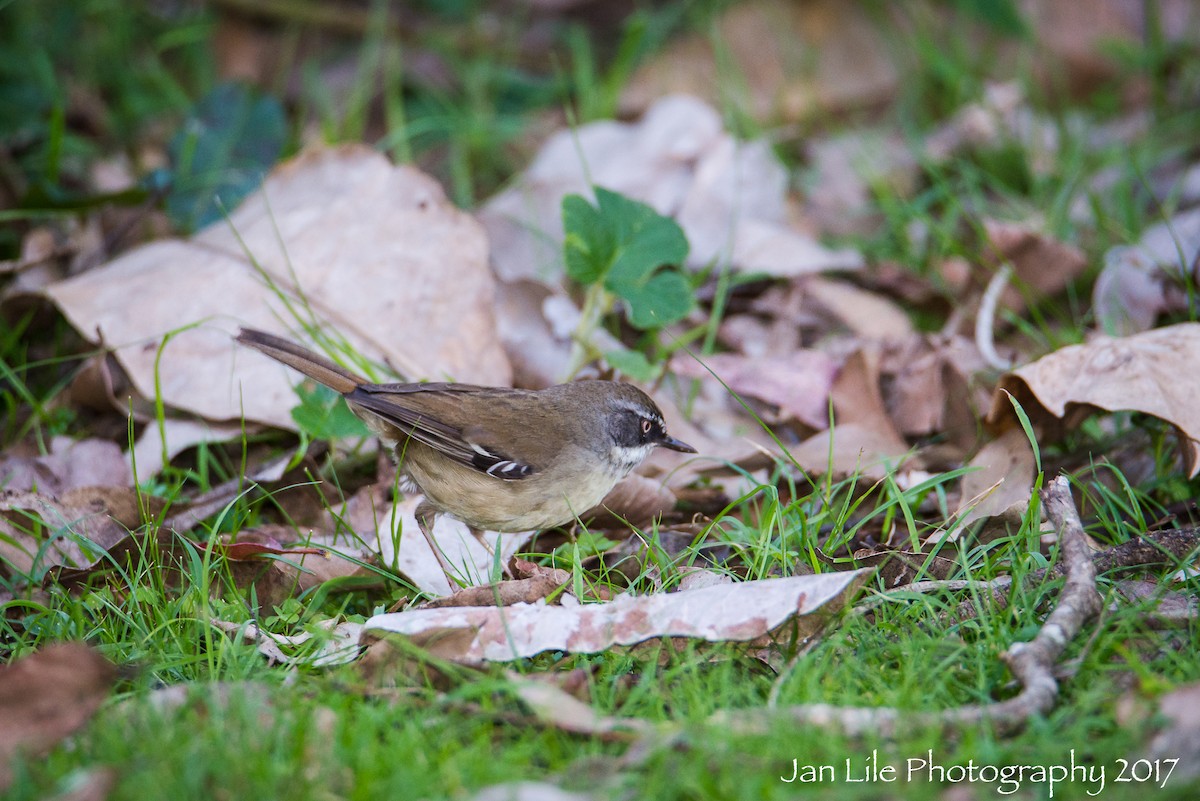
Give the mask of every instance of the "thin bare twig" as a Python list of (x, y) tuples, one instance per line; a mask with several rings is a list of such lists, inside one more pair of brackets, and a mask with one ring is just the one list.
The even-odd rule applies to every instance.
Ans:
[[(1045, 510), (1059, 531), (1060, 553), (1067, 578), (1057, 605), (1032, 641), (1013, 644), (1003, 658), (1023, 689), (1015, 696), (1001, 702), (964, 706), (939, 713), (923, 714), (889, 708), (840, 707), (826, 704), (808, 704), (789, 707), (779, 711), (797, 724), (836, 728), (851, 735), (871, 732), (893, 734), (902, 720), (907, 725), (967, 725), (987, 721), (1003, 732), (1017, 730), (1030, 718), (1053, 709), (1058, 693), (1058, 685), (1053, 675), (1053, 666), (1068, 644), (1101, 609), (1101, 599), (1096, 587), (1096, 572), (1079, 517), (1072, 500), (1068, 481), (1061, 477), (1051, 483), (1044, 495)], [(721, 711), (709, 719), (711, 723), (743, 732), (766, 732), (770, 725), (759, 712), (738, 711)]]

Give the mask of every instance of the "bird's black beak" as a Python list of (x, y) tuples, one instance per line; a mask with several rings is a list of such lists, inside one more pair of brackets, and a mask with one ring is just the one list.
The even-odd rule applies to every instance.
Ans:
[(664, 433), (662, 439), (658, 440), (657, 444), (666, 448), (680, 452), (689, 453), (697, 453), (697, 450), (693, 447)]

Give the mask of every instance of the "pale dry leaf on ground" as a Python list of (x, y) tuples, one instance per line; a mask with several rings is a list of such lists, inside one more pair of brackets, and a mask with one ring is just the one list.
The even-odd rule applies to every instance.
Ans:
[[(421, 497), (411, 497), (380, 512), (377, 531), (369, 545), (378, 551), (383, 565), (408, 577), (417, 588), (433, 597), (445, 596), (459, 588), (451, 585), (434, 554), (419, 530), (414, 513)], [(455, 580), (463, 586), (479, 586), (491, 583), (497, 557), (472, 536), (465, 524), (445, 514), (438, 514), (431, 533), (452, 568)], [(489, 548), (495, 548), (499, 537), (499, 564), (504, 565), (532, 536), (532, 532), (498, 534), (488, 531), (485, 535)]]
[(730, 584), (734, 582), (733, 577), (728, 573), (706, 568), (684, 565), (679, 570), (681, 577), (677, 590), (682, 591), (693, 590), (711, 586)]
[[(885, 32), (864, 6), (827, 0), (799, 4), (776, 0), (755, 0), (730, 6), (715, 19), (711, 33), (695, 33), (677, 38), (636, 72), (622, 93), (621, 104), (626, 113), (642, 111), (663, 94), (685, 91), (717, 104), (735, 96), (743, 109), (759, 119), (798, 121), (817, 113), (869, 106), (891, 98), (898, 81), (898, 68), (890, 56)], [(721, 77), (736, 74), (736, 90)]]
[(57, 496), (6, 490), (0, 497), (0, 572), (8, 574), (15, 572), (36, 578), (49, 569), (62, 566), (80, 568), (95, 565), (108, 550), (129, 537), (130, 530), (138, 528), (143, 521), (143, 501), (152, 515), (162, 508), (162, 500), (140, 495), (131, 487), (79, 487)]
[(55, 436), (50, 440), (49, 454), (26, 454), (18, 447), (10, 448), (0, 460), (0, 487), (10, 490), (36, 491), (57, 496), (65, 491), (86, 486), (132, 486), (133, 476), (120, 447), (111, 441), (94, 438), (74, 439), (63, 436)]
[(774, 635), (801, 639), (815, 635), (852, 596), (873, 571), (856, 571), (744, 582), (673, 593), (639, 596), (621, 595), (611, 602), (568, 607), (524, 604), (502, 608), (486, 607), (416, 610), (376, 616), (368, 620), (363, 631), (367, 640), (399, 637), (442, 658), (470, 665), (518, 660), (551, 650), (573, 653), (593, 653), (663, 637), (770, 644)]
[(113, 767), (94, 767), (85, 769), (73, 771), (70, 777), (68, 789), (52, 797), (47, 801), (105, 801), (109, 796), (118, 779), (117, 772)]
[(956, 540), (974, 523), (995, 518), (1002, 524), (1019, 523), (1030, 502), (1036, 470), (1034, 454), (1028, 439), (1021, 427), (1012, 427), (985, 445), (965, 466), (970, 470), (961, 480), (959, 491), (960, 500), (951, 517), (954, 522), (953, 528), (931, 535), (930, 541)]
[(861, 471), (865, 477), (875, 480), (910, 461), (912, 449), (899, 434), (889, 415), (881, 391), (881, 349), (878, 344), (866, 343), (849, 357), (840, 369), (831, 389), (835, 425), (810, 437), (800, 444), (787, 448), (791, 456), (807, 473), (824, 474), (832, 470), (835, 475), (849, 475)]
[(0, 765), (0, 790), (6, 789), (12, 779), (12, 761), (19, 753), (29, 760), (47, 752), (61, 740), (84, 726), (107, 696), (117, 677), (116, 668), (96, 651), (83, 643), (55, 643), (6, 665), (0, 665)]
[(1098, 337), (1087, 344), (1064, 347), (1003, 376), (987, 419), (991, 425), (1010, 425), (1015, 417), (1007, 393), (1014, 395), (1036, 426), (1051, 423), (1073, 424), (1096, 409), (1139, 411), (1171, 423), (1181, 434), (1188, 476), (1194, 476), (1200, 467), (1200, 409), (1194, 401), (1200, 393), (1200, 323), (1183, 323), (1122, 338)]
[(1104, 267), (1095, 284), (1092, 297), (1097, 326), (1102, 332), (1114, 335), (1130, 334), (1149, 329), (1160, 315), (1174, 311), (1186, 311), (1191, 303), (1186, 281), (1195, 280), (1200, 264), (1200, 206), (1177, 215), (1146, 230), (1136, 244), (1111, 247), (1104, 256)]
[(899, 433), (913, 437), (939, 436), (945, 447), (952, 447), (962, 459), (976, 447), (980, 432), (980, 419), (990, 406), (992, 387), (990, 376), (983, 376), (987, 366), (972, 340), (953, 335), (916, 335), (906, 340), (891, 343), (882, 356), (884, 396), (888, 412)]
[(914, 334), (915, 330), (908, 315), (903, 308), (880, 294), (862, 289), (844, 281), (833, 281), (814, 276), (804, 280), (800, 285), (807, 300), (834, 317), (852, 334), (865, 339), (890, 341), (906, 339)]
[(1115, 583), (1115, 587), (1122, 598), (1129, 604), (1141, 607), (1144, 611), (1145, 623), (1151, 627), (1188, 626), (1200, 617), (1200, 601), (1192, 594), (1168, 589), (1159, 581), (1124, 579)]
[(157, 383), (167, 406), (218, 421), (248, 419), (294, 429), (290, 411), (298, 402), (291, 388), (300, 378), (261, 354), (236, 346), (231, 337), (241, 324), (295, 336), (301, 326), (284, 303), (289, 302), (330, 337), (344, 336), (353, 351), (390, 364), (411, 379), (434, 378), (506, 385), (511, 378), (507, 359), (495, 340), (494, 283), (487, 265), (487, 239), (477, 223), (450, 203), (436, 182), (411, 167), (391, 165), (385, 157), (363, 146), (309, 151), (274, 169), (261, 188), (229, 217), (186, 240), (161, 240), (130, 251), (106, 265), (49, 287), (46, 293), (85, 337), (103, 337), (143, 398), (155, 398)]
[(677, 95), (659, 99), (638, 123), (595, 122), (553, 134), (517, 182), (485, 203), (478, 216), (489, 232), (496, 272), (502, 281), (536, 280), (556, 289), (561, 284), (563, 236), (560, 203), (567, 193), (590, 195), (591, 185), (606, 187), (651, 205), (662, 214), (676, 216), (691, 243), (687, 264), (699, 270), (718, 258), (740, 269), (786, 276), (832, 269), (855, 269), (864, 263), (859, 252), (827, 250), (790, 224), (787, 197), (787, 172), (764, 141), (740, 143), (724, 130), (717, 110), (696, 98)]
[(794, 419), (817, 431), (827, 426), (829, 395), (838, 366), (834, 359), (819, 350), (797, 350), (788, 355), (752, 357), (731, 353), (719, 353), (697, 358), (687, 354), (674, 356), (670, 368), (677, 376), (717, 383), (740, 395), (762, 401), (778, 411), (767, 416), (768, 422), (783, 422)]
[[(1004, 221), (989, 219), (983, 221), (984, 236), (983, 253), (992, 270), (1007, 262), (1014, 267), (1014, 279), (1000, 297), (1000, 306), (1020, 314), (1025, 308), (1027, 297), (1036, 302), (1040, 299), (1057, 295), (1082, 275), (1089, 265), (1084, 254), (1077, 246), (1056, 239), (1040, 231), (1036, 223)], [(987, 281), (980, 281), (980, 288)]]
[(131, 450), (124, 455), (129, 469), (142, 479), (155, 476), (176, 456), (191, 448), (203, 443), (236, 440), (247, 431), (239, 421), (222, 423), (209, 420), (197, 419), (165, 418), (161, 422), (155, 421), (147, 424)]

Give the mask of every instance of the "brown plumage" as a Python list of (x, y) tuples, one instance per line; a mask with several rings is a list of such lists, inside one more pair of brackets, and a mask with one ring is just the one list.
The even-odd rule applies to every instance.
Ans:
[(350, 407), (374, 433), (395, 448), (402, 469), (426, 496), (417, 511), (418, 522), (428, 538), (434, 514), (444, 512), (463, 521), (476, 533), (483, 530), (511, 532), (564, 525), (597, 503), (657, 445), (691, 453), (695, 449), (667, 435), (659, 407), (642, 391), (631, 385), (606, 381), (579, 381), (536, 391), (449, 383), (374, 384), (310, 350), (265, 332), (243, 329), (237, 339), (342, 394)]

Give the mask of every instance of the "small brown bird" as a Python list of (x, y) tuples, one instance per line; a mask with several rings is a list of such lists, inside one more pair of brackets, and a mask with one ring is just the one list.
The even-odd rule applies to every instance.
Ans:
[(372, 383), (316, 353), (266, 332), (243, 329), (237, 339), (342, 394), (350, 407), (376, 435), (396, 451), (402, 469), (425, 496), (415, 512), (418, 524), (432, 548), (431, 529), (436, 513), (443, 512), (464, 522), (478, 539), (482, 531), (515, 532), (564, 525), (594, 506), (657, 446), (694, 454), (696, 449), (667, 435), (661, 411), (650, 397), (635, 386), (611, 381), (577, 381), (536, 391), (449, 383)]

